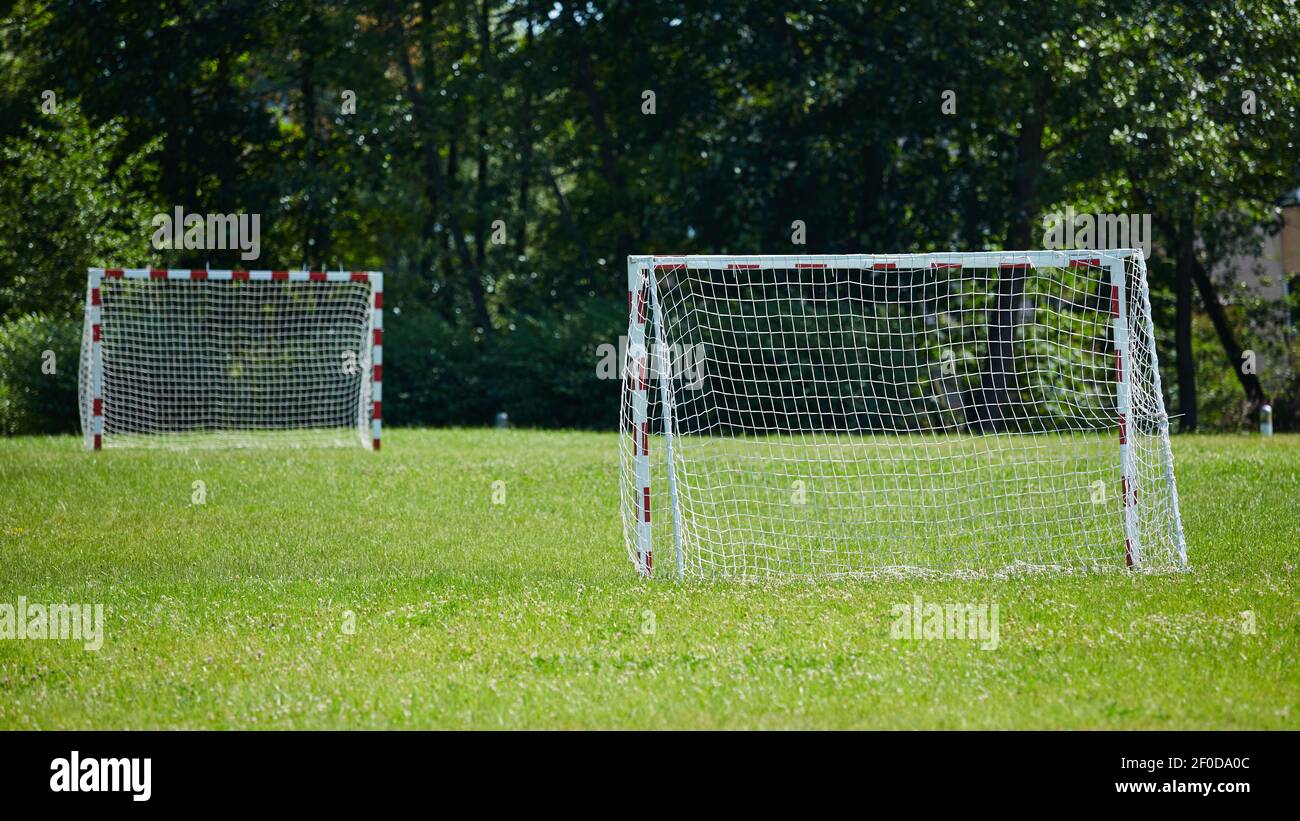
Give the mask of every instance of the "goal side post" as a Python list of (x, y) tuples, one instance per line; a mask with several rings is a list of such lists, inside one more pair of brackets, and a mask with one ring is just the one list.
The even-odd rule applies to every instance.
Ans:
[(102, 313), (102, 302), (101, 289), (103, 272), (99, 269), (89, 269), (88, 278), (85, 328), (83, 334), (83, 347), (88, 355), (88, 369), (89, 389), (85, 396), (81, 397), (83, 419), (89, 423), (85, 430), (84, 443), (87, 449), (101, 451), (104, 431), (102, 331), (101, 325)]
[(684, 566), (681, 531), (681, 518), (675, 469), (673, 410), (675, 406), (675, 398), (673, 388), (673, 348), (665, 339), (663, 318), (657, 292), (657, 278), (652, 266), (648, 278), (648, 288), (651, 314), (653, 318), (655, 360), (657, 364), (656, 380), (660, 388), (662, 427), (665, 445), (665, 460), (670, 506), (672, 514), (674, 550), (679, 578), (684, 578)]
[(634, 519), (636, 564), (642, 575), (651, 576), (653, 568), (649, 439), (648, 354), (646, 346), (647, 290), (652, 267), (649, 259), (628, 259), (628, 301), (629, 317), (627, 347), (627, 363), (624, 375), (631, 451), (633, 483), (632, 504)]
[[(369, 272), (368, 276), (371, 286), (371, 325), (372, 335), (370, 359), (372, 372), (371, 377), (371, 394), (368, 400), (372, 401), (370, 435), (372, 449), (378, 451), (381, 446), (382, 408), (383, 338), (383, 274), (379, 272)], [(366, 401), (366, 397), (362, 396), (362, 402)]]
[[(1138, 433), (1132, 428), (1131, 375), (1133, 366), (1128, 323), (1128, 303), (1127, 266), (1125, 257), (1117, 257), (1110, 262), (1110, 272), (1117, 389), (1116, 393), (1121, 481), (1122, 509), (1126, 565), (1131, 568), (1141, 568), (1141, 547), (1138, 530), (1136, 497), (1137, 489), (1132, 438)], [(1135, 287), (1141, 287), (1141, 283), (1135, 283)]]

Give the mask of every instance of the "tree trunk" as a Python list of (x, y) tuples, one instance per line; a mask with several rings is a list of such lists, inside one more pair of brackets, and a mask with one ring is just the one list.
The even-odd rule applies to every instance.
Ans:
[[(520, 172), (518, 187), (518, 209), (520, 222), (516, 232), (516, 259), (526, 258), (529, 209), (529, 190), (532, 171), (533, 139), (532, 80), (525, 71), (522, 81), (522, 120), (519, 130), (521, 143)], [(525, 12), (525, 54), (531, 58), (534, 42), (534, 25), (532, 3), (529, 2)]]
[(303, 154), (305, 169), (304, 192), (306, 196), (303, 218), (303, 264), (315, 268), (314, 262), (327, 253), (321, 234), (320, 202), (322, 198), (318, 181), (320, 160), (317, 130), (318, 104), (315, 80), (315, 56), (311, 39), (315, 31), (319, 30), (319, 23), (313, 11), (308, 17), (306, 27), (301, 34), (302, 61), (299, 81), (302, 98), (304, 139)]
[[(425, 95), (418, 82), (411, 62), (405, 27), (398, 5), (392, 7), (393, 27), (397, 37), (396, 50), (408, 93), (415, 111), (417, 124), (421, 131), (420, 152), (426, 183), (426, 196), (432, 205), (434, 201), (443, 203), (448, 213), (448, 229), (451, 233), (452, 244), (461, 263), (463, 275), (470, 293), (477, 325), (486, 335), (491, 333), (490, 317), (487, 310), (484, 289), (471, 252), (454, 217), (455, 207), (448, 189), (448, 181), (439, 162), (431, 112)], [(429, 22), (427, 18), (421, 24), (427, 26)]]
[(1249, 401), (1254, 409), (1266, 402), (1265, 394), (1257, 374), (1243, 372), (1243, 351), (1236, 339), (1224, 307), (1218, 295), (1216, 287), (1206, 268), (1193, 255), (1190, 270), (1191, 277), (1200, 293), (1203, 305), (1210, 317), (1225, 353), (1229, 366), (1236, 375)]
[(1017, 153), (1012, 182), (1013, 214), (1008, 230), (1006, 247), (1010, 249), (1023, 250), (1034, 246), (1033, 222), (1038, 215), (1041, 179), (1045, 160), (1045, 153), (1042, 143), (1045, 130), (1045, 117), (1040, 106), (1035, 106), (1034, 110), (1026, 113), (1017, 140)]
[[(481, 273), (485, 270), (488, 240), (487, 197), (488, 158), (487, 154), (488, 134), (487, 126), (488, 118), (486, 96), (478, 93), (476, 100), (480, 106), (477, 115), (477, 144), (475, 216), (476, 266)], [(480, 0), (478, 25), (480, 40), (480, 70), (491, 78), (491, 34), (487, 0)]]
[(566, 196), (563, 192), (553, 171), (548, 165), (544, 165), (542, 172), (560, 208), (562, 216), (577, 246), (579, 255), (579, 264), (585, 267), (590, 265), (591, 255), (585, 239), (585, 235), (581, 230)]
[[(1001, 267), (997, 273), (997, 287), (988, 334), (988, 353), (981, 375), (981, 383), (966, 408), (966, 419), (968, 426), (981, 432), (1003, 432), (1021, 417), (1016, 399), (1018, 381), (1015, 370), (1014, 345), (1028, 269), (1017, 265)], [(1039, 105), (1024, 116), (1017, 140), (1017, 157), (1013, 172), (1011, 193), (1015, 202), (1012, 220), (1008, 228), (1006, 249), (1027, 250), (1032, 244), (1032, 219), (1037, 215), (1039, 190), (1045, 156), (1042, 144), (1046, 121)]]
[[(425, 195), (427, 206), (422, 222), (421, 241), (419, 248), (418, 274), (425, 287), (432, 290), (435, 280), (434, 264), (437, 257), (434, 236), (441, 204), (437, 190), (430, 177), (425, 178)], [(422, 70), (426, 78), (436, 75), (436, 64), (427, 37), (421, 37)], [(428, 29), (432, 15), (432, 0), (422, 0), (420, 7), (422, 26)]]
[(1192, 342), (1193, 298), (1192, 268), (1195, 262), (1194, 233), (1194, 222), (1190, 220), (1180, 221), (1176, 239), (1177, 247), (1175, 273), (1176, 310), (1175, 317), (1175, 360), (1177, 371), (1180, 420), (1180, 431), (1193, 433), (1198, 427), (1196, 376)]
[[(586, 47), (578, 47), (575, 54), (582, 91), (587, 100), (591, 121), (596, 132), (597, 155), (603, 180), (609, 191), (614, 193), (608, 204), (612, 210), (608, 217), (616, 226), (616, 246), (614, 250), (614, 263), (616, 267), (624, 263), (631, 250), (633, 238), (629, 230), (626, 206), (631, 194), (625, 182), (618, 158), (616, 136), (606, 114), (606, 108), (597, 83), (590, 53)], [(568, 11), (576, 32), (582, 29), (575, 4), (569, 2)]]

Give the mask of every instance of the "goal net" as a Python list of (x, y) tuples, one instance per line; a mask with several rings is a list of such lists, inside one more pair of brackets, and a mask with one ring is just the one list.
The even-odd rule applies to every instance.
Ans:
[(908, 570), (991, 573), (1028, 569), (1183, 568), (1186, 561), (1143, 257), (1138, 250), (863, 256), (629, 257), (629, 327), (621, 403), (622, 514), (628, 555), (644, 574), (666, 560), (674, 574), (723, 577), (840, 576)]
[(90, 269), (78, 393), (86, 448), (116, 446), (379, 446), (382, 399), (382, 274), (375, 272), (243, 271), (136, 269)]

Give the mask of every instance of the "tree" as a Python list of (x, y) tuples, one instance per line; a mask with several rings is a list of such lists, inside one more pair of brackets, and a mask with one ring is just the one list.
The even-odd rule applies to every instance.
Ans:
[(1258, 376), (1241, 369), (1241, 347), (1209, 271), (1233, 252), (1258, 226), (1275, 218), (1277, 198), (1300, 178), (1294, 125), (1300, 113), (1300, 57), (1291, 45), (1300, 30), (1300, 12), (1295, 5), (1258, 2), (1232, 8), (1154, 6), (1143, 25), (1124, 30), (1119, 43), (1124, 53), (1133, 55), (1147, 70), (1117, 74), (1109, 78), (1137, 115), (1129, 125), (1112, 132), (1131, 186), (1131, 203), (1153, 214), (1164, 253), (1172, 257), (1176, 298), (1175, 347), (1182, 429), (1195, 430), (1198, 424), (1192, 337), (1193, 295), (1198, 293), (1220, 339), (1227, 366), (1235, 373), (1252, 408), (1266, 401)]
[[(6, 140), (0, 148), (6, 170), (0, 177), (0, 265), (0, 320), (38, 311), (62, 317), (80, 316), (85, 300), (86, 268), (96, 265), (119, 264), (122, 259), (147, 259), (152, 210), (133, 184), (137, 178), (153, 174), (156, 140), (126, 153), (127, 132), (121, 121), (113, 120), (98, 126), (90, 125), (75, 102), (65, 101), (45, 120), (28, 126), (23, 134)], [(125, 151), (122, 161), (113, 160)]]

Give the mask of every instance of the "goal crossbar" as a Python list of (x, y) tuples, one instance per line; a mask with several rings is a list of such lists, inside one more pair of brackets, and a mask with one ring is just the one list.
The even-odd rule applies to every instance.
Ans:
[(629, 255), (629, 265), (651, 265), (658, 267), (684, 265), (692, 269), (734, 270), (741, 266), (811, 268), (823, 265), (842, 269), (885, 270), (891, 265), (898, 268), (995, 267), (1004, 264), (1026, 263), (1036, 267), (1063, 267), (1088, 262), (1098, 265), (1125, 260), (1141, 254), (1139, 249), (1119, 249), (1054, 251), (1046, 250), (1012, 252), (1008, 251), (896, 254), (790, 255)]

